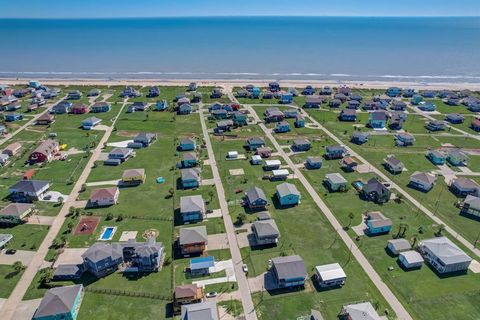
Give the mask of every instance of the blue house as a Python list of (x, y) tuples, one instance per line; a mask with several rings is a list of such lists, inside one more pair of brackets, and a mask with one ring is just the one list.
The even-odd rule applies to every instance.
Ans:
[(369, 212), (367, 215), (366, 221), (367, 229), (367, 234), (372, 235), (384, 234), (390, 232), (392, 228), (393, 225), (391, 220), (390, 219), (385, 217), (381, 212), (375, 211), (377, 212)]
[(256, 149), (262, 147), (266, 146), (265, 145), (265, 142), (263, 138), (257, 137), (251, 137), (246, 140), (246, 146), (249, 150), (254, 151), (258, 150)]
[(315, 94), (316, 91), (317, 90), (310, 85), (308, 85), (303, 89), (302, 94), (305, 95), (311, 95)]
[(280, 103), (285, 104), (289, 104), (293, 102), (293, 95), (290, 93), (282, 93), (280, 97)]
[(187, 169), (181, 169), (181, 184), (183, 188), (194, 188), (199, 186), (200, 180), (200, 169), (196, 168), (189, 168)]
[(337, 145), (333, 145), (335, 146), (328, 146), (326, 147), (326, 151), (325, 158), (330, 160), (335, 159), (340, 159), (344, 157), (347, 153), (347, 151), (343, 146)]
[(96, 113), (109, 112), (111, 109), (111, 104), (106, 102), (97, 102), (92, 105), (91, 110), (92, 113)]
[(283, 113), (284, 113), (284, 117), (287, 118), (295, 118), (298, 114), (299, 116), (299, 111), (295, 108), (288, 108), (290, 109), (286, 109)]
[(416, 94), (415, 89), (409, 88), (408, 88), (403, 91), (403, 97), (407, 98), (411, 98)]
[(443, 121), (437, 120), (431, 120), (433, 121), (428, 121), (425, 126), (425, 128), (431, 131), (440, 131), (445, 129), (445, 124)]
[(54, 287), (50, 289), (45, 293), (39, 306), (33, 315), (32, 320), (55, 320), (59, 319), (72, 320), (76, 320), (84, 294), (84, 289), (82, 284), (76, 284), (78, 285)]
[(40, 87), (41, 85), (39, 81), (34, 80), (30, 80), (28, 84), (28, 85), (30, 88), (34, 88), (36, 89)]
[(188, 153), (184, 153), (181, 161), (180, 166), (183, 168), (189, 168), (194, 167), (198, 164), (198, 160), (195, 153), (193, 152), (186, 152)]
[(52, 108), (52, 112), (55, 114), (64, 114), (69, 113), (73, 105), (71, 102), (63, 100), (64, 101), (61, 101)]
[(82, 128), (85, 130), (89, 130), (96, 126), (97, 125), (101, 123), (101, 119), (99, 119), (95, 117), (91, 117), (86, 119), (81, 122)]
[(299, 203), (300, 199), (300, 194), (298, 190), (294, 184), (287, 183), (283, 183), (276, 186), (276, 196), (280, 204), (280, 205), (285, 206), (297, 205)]
[(413, 96), (410, 101), (412, 105), (417, 105), (423, 101), (423, 97), (420, 95), (417, 94)]
[(261, 89), (258, 87), (253, 87), (251, 91), (251, 97), (255, 99), (258, 99), (259, 98), (261, 93)]
[(446, 160), (446, 155), (443, 153), (437, 150), (431, 150), (427, 152), (427, 157), (433, 164), (437, 165), (441, 165), (445, 164)]
[(296, 128), (301, 128), (305, 127), (305, 121), (304, 116), (303, 116), (299, 114), (299, 115), (296, 116), (294, 125), (295, 125)]
[(402, 89), (397, 87), (391, 87), (386, 90), (386, 95), (390, 97), (396, 97), (400, 95), (402, 91)]
[(166, 100), (160, 100), (162, 101), (157, 101), (155, 105), (155, 110), (158, 111), (163, 111), (167, 109), (168, 108), (168, 104)]
[(307, 157), (307, 159), (305, 165), (307, 169), (317, 169), (321, 168), (322, 164), (322, 160), (321, 157), (315, 157), (309, 156), (311, 157)]
[[(215, 261), (214, 256), (205, 256), (207, 257), (202, 257), (194, 258), (190, 260), (190, 273), (195, 276), (201, 276), (208, 275), (209, 273), (209, 268), (214, 267), (215, 263)], [(189, 320), (191, 318), (189, 317), (188, 317)]]
[(371, 128), (378, 129), (384, 129), (386, 125), (387, 121), (387, 116), (386, 112), (382, 111), (374, 111), (369, 114), (369, 123), (368, 123)]
[(276, 257), (272, 259), (272, 265), (271, 272), (273, 275), (276, 287), (280, 288), (299, 287), (304, 286), (306, 278), (308, 277), (304, 262), (300, 256), (295, 255), (293, 256), (288, 256)]
[(311, 142), (307, 139), (295, 139), (292, 144), (292, 149), (295, 151), (308, 151), (311, 147)]
[(360, 108), (360, 100), (349, 100), (347, 104), (347, 108), (350, 109), (354, 109), (356, 110)]
[(339, 116), (339, 120), (342, 121), (356, 121), (356, 110), (354, 109), (343, 109), (340, 114)]
[(451, 113), (453, 114), (449, 114), (446, 116), (446, 120), (453, 124), (460, 124), (464, 122), (465, 117), (463, 115), (456, 113)]
[(428, 112), (437, 110), (436, 109), (436, 105), (434, 103), (430, 102), (420, 102), (418, 108), (423, 111), (428, 111)]
[(226, 119), (228, 117), (228, 113), (227, 110), (223, 109), (216, 109), (211, 111), (211, 115), (216, 119)]
[(195, 150), (196, 146), (196, 142), (194, 139), (188, 138), (186, 138), (181, 140), (178, 149), (181, 151), (191, 151)]
[(369, 138), (369, 134), (366, 132), (354, 131), (351, 138), (351, 142), (356, 144), (360, 145), (367, 142)]
[(23, 115), (21, 114), (13, 113), (11, 114), (5, 114), (4, 117), (5, 121), (9, 122), (18, 121), (23, 119)]
[(204, 216), (206, 212), (205, 205), (204, 201), (201, 195), (196, 195), (192, 196), (182, 196), (180, 199), (180, 213), (182, 217), (184, 223), (187, 222), (193, 222), (202, 221)]
[(184, 115), (189, 114), (192, 112), (192, 106), (190, 104), (186, 103), (181, 105), (178, 107), (178, 114)]
[(232, 115), (232, 120), (235, 125), (239, 125), (242, 126), (247, 124), (247, 115), (239, 111), (234, 111), (230, 114)]
[(274, 130), (276, 133), (282, 133), (290, 131), (290, 126), (288, 122), (286, 121), (280, 121), (282, 122), (278, 122), (275, 127)]

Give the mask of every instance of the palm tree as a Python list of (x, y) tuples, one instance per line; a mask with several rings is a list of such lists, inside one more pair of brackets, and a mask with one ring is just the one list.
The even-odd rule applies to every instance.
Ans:
[(416, 235), (413, 235), (412, 240), (412, 248), (415, 248), (416, 244), (418, 240), (418, 235), (414, 234)]
[(445, 230), (445, 226), (444, 224), (440, 224), (440, 226), (439, 226), (437, 231), (435, 235), (438, 237), (441, 237), (444, 230)]
[(43, 285), (44, 285), (50, 282), (53, 278), (53, 270), (51, 268), (47, 268), (42, 274), (40, 280)]

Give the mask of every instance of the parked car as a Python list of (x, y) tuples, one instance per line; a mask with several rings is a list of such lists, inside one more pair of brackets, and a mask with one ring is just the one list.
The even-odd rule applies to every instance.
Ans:
[(213, 298), (217, 296), (217, 292), (210, 292), (206, 294), (206, 297), (209, 298)]
[(5, 254), (12, 255), (16, 253), (16, 249), (8, 249), (4, 252), (7, 253)]
[(248, 273), (248, 266), (245, 264), (242, 265), (242, 270), (246, 273)]

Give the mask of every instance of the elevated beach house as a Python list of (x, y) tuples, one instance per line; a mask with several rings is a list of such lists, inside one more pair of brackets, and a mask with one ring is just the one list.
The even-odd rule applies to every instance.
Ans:
[(405, 167), (404, 164), (393, 155), (389, 155), (388, 157), (383, 160), (385, 169), (387, 169), (390, 173), (395, 174), (401, 174)]
[(40, 200), (43, 196), (48, 190), (50, 186), (48, 181), (40, 180), (21, 180), (9, 188), (9, 196), (12, 201), (16, 202), (25, 203), (29, 203)]
[(92, 191), (87, 204), (87, 207), (104, 207), (113, 205), (117, 203), (119, 195), (119, 187), (111, 187), (109, 188), (100, 188), (92, 190)]
[(289, 206), (296, 205), (299, 203), (300, 199), (300, 193), (294, 184), (288, 183), (283, 183), (276, 186), (276, 196), (281, 206)]
[(442, 274), (454, 272), (466, 272), (472, 260), (466, 253), (450, 240), (446, 237), (435, 237), (437, 238), (426, 239), (421, 241), (418, 246), (418, 250), (429, 264), (432, 267), (439, 273)]
[(256, 187), (252, 187), (245, 192), (245, 198), (244, 196), (245, 204), (246, 206), (252, 210), (265, 209), (268, 203), (267, 198), (264, 192), (261, 188)]
[(272, 219), (268, 219), (266, 220), (256, 221), (252, 223), (252, 231), (254, 235), (255, 239), (255, 245), (259, 246), (260, 245), (276, 245), (280, 236), (279, 230), (274, 220)]
[(391, 220), (383, 215), (382, 213), (378, 211), (373, 211), (375, 212), (369, 212), (366, 219), (367, 231), (366, 229), (367, 234), (372, 235), (384, 234), (390, 232), (392, 228), (393, 224)]
[(480, 196), (477, 196), (467, 195), (462, 205), (461, 212), (462, 214), (469, 215), (480, 218)]
[(42, 141), (38, 147), (34, 149), (30, 155), (28, 160), (30, 164), (37, 163), (50, 162), (59, 151), (60, 146), (59, 146), (58, 142), (52, 139), (48, 139), (43, 141)]
[(305, 265), (303, 259), (297, 255), (289, 256), (278, 257), (272, 258), (272, 266), (271, 271), (273, 275), (277, 288), (303, 287), (306, 279), (308, 275), (306, 271)]
[(340, 159), (346, 156), (347, 152), (346, 148), (343, 146), (339, 145), (336, 145), (332, 146), (327, 146), (325, 149), (325, 158), (329, 160), (338, 159)]
[(409, 183), (408, 186), (417, 189), (421, 191), (427, 192), (431, 190), (433, 187), (436, 180), (436, 176), (432, 174), (424, 172), (419, 172), (417, 171), (412, 174), (409, 179)]
[(260, 137), (251, 137), (246, 140), (246, 148), (251, 151), (255, 151), (258, 149), (256, 148), (265, 147), (265, 144), (266, 146), (264, 139)]
[(179, 151), (191, 151), (195, 150), (196, 146), (196, 142), (195, 139), (189, 138), (183, 138), (185, 139), (181, 139), (178, 148)]
[(0, 224), (12, 225), (16, 225), (21, 223), (27, 221), (29, 214), (33, 211), (34, 205), (27, 203), (10, 203), (5, 207), (0, 210)]
[(182, 188), (186, 189), (187, 188), (194, 188), (199, 186), (200, 184), (200, 179), (201, 181), (200, 175), (201, 171), (200, 168), (185, 168), (187, 169), (182, 169), (180, 170), (181, 174), (181, 182)]
[(327, 174), (325, 179), (324, 182), (330, 192), (334, 192), (339, 191), (346, 190), (348, 182), (341, 174), (337, 173), (330, 173), (328, 174)]
[(307, 139), (294, 139), (292, 145), (292, 150), (296, 152), (306, 151), (310, 150), (311, 146), (311, 142)]
[(76, 320), (84, 295), (84, 289), (82, 284), (78, 284), (76, 285), (57, 287), (52, 288), (46, 291), (41, 301), (32, 318), (32, 320), (48, 320), (61, 319)]
[(442, 151), (436, 150), (431, 150), (427, 152), (427, 157), (433, 164), (438, 165), (442, 165), (446, 163), (446, 156)]
[(450, 182), (449, 189), (456, 195), (460, 197), (466, 197), (467, 195), (480, 196), (480, 185), (475, 181), (471, 179), (463, 177), (459, 177), (454, 179)]
[(387, 119), (387, 113), (384, 111), (381, 110), (377, 111), (373, 111), (369, 113), (369, 119), (368, 124), (370, 128), (377, 129), (383, 129), (386, 127)]
[(315, 267), (315, 279), (321, 288), (329, 288), (340, 287), (344, 285), (347, 277), (344, 271), (341, 266), (337, 263), (330, 263), (332, 264), (321, 265)]
[(181, 228), (180, 231), (178, 242), (180, 250), (182, 255), (197, 254), (202, 254), (206, 249), (208, 242), (207, 234), (207, 230), (205, 226), (196, 226), (198, 227)]
[(82, 128), (85, 130), (90, 130), (94, 127), (101, 123), (102, 120), (98, 118), (94, 117), (89, 117), (81, 122)]
[(368, 201), (372, 201), (378, 204), (385, 203), (389, 201), (391, 194), (390, 190), (382, 183), (375, 177), (370, 179), (367, 183), (363, 185), (360, 194), (362, 198)]
[(109, 112), (111, 109), (111, 104), (107, 102), (95, 102), (91, 107), (91, 112), (94, 113), (98, 113)]
[(194, 222), (203, 220), (203, 218), (206, 212), (205, 205), (204, 201), (201, 195), (196, 195), (192, 196), (182, 196), (180, 199), (180, 213), (182, 217), (184, 223), (187, 222)]

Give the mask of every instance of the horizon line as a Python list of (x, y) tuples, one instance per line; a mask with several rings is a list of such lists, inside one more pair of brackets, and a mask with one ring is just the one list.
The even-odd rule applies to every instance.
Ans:
[(172, 15), (173, 16), (125, 16), (111, 17), (107, 16), (91, 17), (30, 17), (26, 16), (22, 17), (0, 17), (0, 20), (26, 19), (31, 20), (76, 20), (115, 19), (158, 19), (193, 18), (263, 18), (309, 18), (480, 18), (480, 15), (180, 15), (176, 16)]

